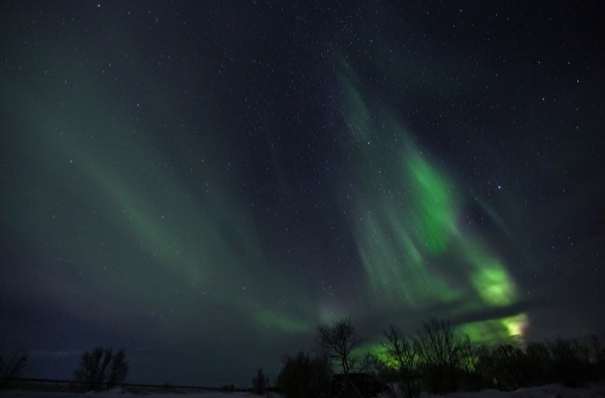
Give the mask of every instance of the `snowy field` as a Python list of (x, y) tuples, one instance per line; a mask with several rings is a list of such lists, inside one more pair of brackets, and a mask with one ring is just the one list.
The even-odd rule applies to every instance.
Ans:
[[(605, 384), (596, 385), (588, 388), (570, 388), (557, 384), (538, 387), (524, 388), (510, 392), (503, 392), (496, 390), (487, 390), (479, 392), (459, 392), (447, 395), (448, 398), (605, 398)], [(429, 398), (427, 393), (423, 398)]]
[(275, 393), (269, 393), (269, 395), (257, 395), (247, 392), (222, 392), (218, 391), (196, 392), (185, 393), (183, 392), (169, 392), (163, 393), (140, 390), (135, 394), (125, 393), (121, 388), (109, 391), (101, 392), (91, 392), (83, 394), (72, 392), (46, 392), (10, 390), (4, 391), (0, 391), (0, 398), (9, 397), (34, 398), (75, 398), (89, 396), (101, 398), (105, 397), (110, 398), (125, 397), (138, 398), (136, 397), (155, 398), (210, 398), (257, 398), (261, 397), (278, 398), (284, 398), (280, 395)]
[[(447, 398), (605, 398), (605, 384), (601, 384), (586, 388), (569, 388), (558, 385), (550, 385), (539, 387), (527, 388), (509, 392), (503, 392), (495, 390), (487, 390), (479, 392), (459, 392), (446, 395)], [(239, 398), (263, 397), (278, 398), (281, 396), (273, 393), (261, 396), (250, 393), (242, 392), (207, 392), (185, 393), (148, 393), (141, 391), (137, 394), (126, 394), (117, 389), (109, 392), (81, 394), (74, 393), (46, 392), (16, 391), (4, 391), (0, 392), (0, 398), (7, 397), (59, 398), (76, 398), (83, 395), (91, 395), (97, 397), (114, 397), (119, 396), (138, 397), (136, 396), (171, 398)], [(423, 393), (420, 398), (434, 398), (438, 396)]]
[[(59, 392), (43, 392), (21, 391), (4, 391), (0, 393), (0, 397), (25, 397), (40, 398), (77, 398), (81, 396), (108, 397), (115, 397), (119, 396), (126, 397), (143, 397), (150, 398), (154, 397), (169, 398), (227, 398), (253, 398), (265, 397), (245, 392), (207, 392), (185, 393), (150, 393), (142, 392), (138, 394), (128, 394), (121, 391), (113, 391), (96, 393), (92, 392), (86, 394)], [(271, 394), (270, 398), (280, 398), (281, 396), (277, 394)]]
[[(80, 396), (109, 397), (114, 397), (118, 396), (127, 397), (143, 397), (150, 398), (154, 397), (169, 398), (228, 398), (253, 398), (265, 397), (265, 395), (261, 396), (245, 392), (208, 392), (186, 393), (156, 393), (126, 394), (120, 391), (114, 391), (95, 393), (80, 394), (76, 393), (35, 392), (27, 391), (5, 391), (0, 393), (0, 397), (17, 397), (48, 398), (76, 398)], [(270, 398), (280, 398), (281, 396), (273, 393)]]

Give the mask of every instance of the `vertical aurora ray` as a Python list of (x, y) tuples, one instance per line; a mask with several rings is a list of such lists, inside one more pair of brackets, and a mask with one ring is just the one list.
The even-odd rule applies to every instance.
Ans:
[[(345, 123), (351, 134), (352, 143), (347, 146), (347, 155), (355, 160), (357, 172), (341, 190), (349, 193), (354, 186), (356, 217), (351, 220), (351, 227), (356, 240), (359, 256), (364, 268), (374, 306), (416, 310), (447, 305), (450, 310), (444, 316), (467, 314), (487, 308), (507, 307), (517, 302), (517, 290), (514, 280), (496, 254), (487, 246), (458, 226), (458, 220), (464, 201), (455, 183), (433, 165), (414, 144), (405, 130), (388, 112), (369, 105), (370, 101), (349, 66), (344, 64), (340, 77)], [(522, 335), (522, 325), (528, 322), (524, 313), (497, 319), (474, 322), (464, 326), (472, 337), (483, 341), (507, 338), (514, 335)]]
[(401, 155), (405, 161), (405, 169), (407, 173), (407, 179), (413, 193), (415, 206), (413, 223), (417, 228), (418, 241), (423, 242), (430, 253), (438, 255), (443, 253), (447, 250), (449, 241), (457, 231), (456, 224), (456, 212), (454, 206), (454, 200), (453, 189), (449, 183), (414, 150)]

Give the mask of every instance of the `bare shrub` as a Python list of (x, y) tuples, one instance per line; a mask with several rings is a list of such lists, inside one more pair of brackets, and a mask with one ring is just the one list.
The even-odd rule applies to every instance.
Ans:
[(265, 393), (267, 389), (269, 384), (269, 380), (265, 375), (262, 367), (257, 370), (257, 375), (253, 378), (252, 383), (253, 384), (252, 391), (255, 394), (260, 395)]
[(553, 375), (555, 379), (570, 387), (584, 387), (592, 377), (592, 367), (590, 361), (590, 351), (588, 347), (581, 344), (576, 340), (570, 340), (559, 338), (548, 344), (553, 362)]
[(10, 383), (13, 379), (20, 377), (23, 370), (27, 361), (28, 357), (27, 353), (16, 353), (11, 355), (0, 354), (0, 389), (6, 388)]
[(277, 378), (277, 390), (287, 398), (322, 397), (327, 397), (329, 394), (330, 383), (332, 375), (330, 363), (326, 357), (320, 356), (312, 358), (307, 354), (300, 352), (294, 357), (286, 356), (283, 361), (284, 365)]
[(124, 350), (120, 350), (114, 356), (112, 348), (97, 348), (92, 351), (84, 353), (81, 358), (79, 369), (74, 372), (76, 379), (82, 383), (86, 391), (107, 388), (112, 388), (123, 383), (127, 375), (129, 366), (125, 358)]

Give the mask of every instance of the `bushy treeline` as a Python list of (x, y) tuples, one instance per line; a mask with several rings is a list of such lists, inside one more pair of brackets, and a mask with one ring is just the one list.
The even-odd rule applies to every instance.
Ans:
[(489, 388), (507, 390), (553, 383), (562, 383), (568, 386), (581, 386), (604, 378), (605, 364), (605, 350), (595, 336), (589, 344), (583, 344), (576, 340), (557, 339), (549, 342), (527, 344), (524, 349), (510, 344), (505, 344), (493, 347), (471, 345), (470, 337), (455, 330), (448, 320), (433, 319), (423, 322), (423, 329), (415, 335), (407, 336), (394, 325), (384, 332), (382, 344), (385, 350), (383, 354), (361, 357), (354, 355), (353, 351), (360, 347), (362, 339), (356, 333), (348, 318), (331, 325), (321, 325), (318, 329), (318, 352), (314, 355), (299, 353), (294, 357), (286, 356), (275, 387), (288, 398), (330, 396), (330, 381), (334, 373), (345, 373), (362, 372), (371, 373), (382, 381), (397, 385), (399, 391), (408, 398), (417, 398), (422, 390), (437, 394), (444, 394), (460, 390), (478, 390)]
[(595, 336), (589, 345), (582, 344), (575, 340), (557, 339), (551, 342), (526, 344), (525, 349), (509, 344), (505, 344), (492, 348), (485, 346), (473, 346), (468, 336), (455, 331), (448, 321), (432, 319), (423, 323), (423, 330), (415, 336), (406, 337), (393, 325), (385, 334), (384, 346), (387, 353), (383, 377), (398, 384), (407, 397), (417, 397), (423, 388), (432, 393), (442, 394), (459, 390), (478, 390), (488, 388), (497, 388), (503, 390), (513, 390), (519, 388), (560, 382), (568, 386), (583, 386), (590, 382), (602, 379), (605, 362), (605, 351)]
[(313, 356), (300, 352), (295, 357), (286, 356), (283, 361), (283, 367), (277, 378), (277, 390), (289, 398), (316, 397), (321, 397), (326, 396), (329, 390), (332, 373), (331, 365), (327, 357), (321, 355)]
[(576, 340), (559, 338), (545, 343), (531, 342), (523, 349), (510, 345), (501, 345), (491, 350), (484, 347), (478, 347), (474, 353), (477, 364), (476, 372), (485, 380), (492, 375), (499, 389), (510, 390), (518, 388), (559, 382), (571, 387), (579, 387), (603, 379), (605, 367), (605, 351), (597, 338), (593, 336), (591, 344), (583, 344)]

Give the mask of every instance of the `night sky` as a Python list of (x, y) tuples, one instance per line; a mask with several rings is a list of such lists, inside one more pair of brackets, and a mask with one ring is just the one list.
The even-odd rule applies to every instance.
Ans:
[(605, 333), (605, 37), (602, 21), (605, 9), (600, 1), (272, 1), (223, 0), (219, 1), (3, 1), (0, 10), (0, 351), (28, 350), (30, 358), (26, 377), (71, 379), (82, 353), (97, 346), (125, 348), (131, 366), (128, 382), (217, 386), (230, 383), (246, 387), (261, 365), (270, 377), (278, 375), (283, 355), (314, 350), (317, 325), (349, 316), (369, 349), (375, 348), (391, 322), (413, 335), (429, 317), (448, 318), (476, 342), (490, 343), (588, 336)]

